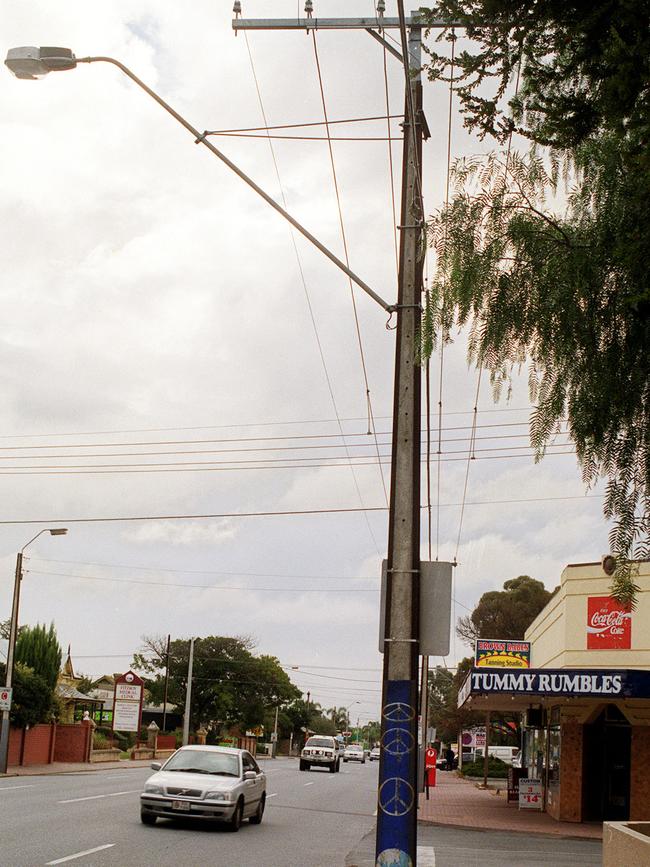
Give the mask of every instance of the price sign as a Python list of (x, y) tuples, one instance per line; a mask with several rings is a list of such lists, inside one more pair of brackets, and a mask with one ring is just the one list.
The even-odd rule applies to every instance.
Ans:
[(0, 691), (0, 711), (9, 711), (11, 707), (12, 699), (12, 688), (2, 688)]
[(524, 778), (519, 780), (519, 809), (534, 809), (543, 810), (543, 785), (541, 780)]

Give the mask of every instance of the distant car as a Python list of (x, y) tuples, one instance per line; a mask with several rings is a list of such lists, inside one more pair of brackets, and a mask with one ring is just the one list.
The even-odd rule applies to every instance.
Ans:
[(380, 759), (380, 748), (378, 747), (374, 747), (371, 751), (369, 757), (370, 762), (377, 760), (378, 762)]
[[(439, 755), (436, 761), (436, 768), (440, 770), (448, 770), (448, 763), (445, 757), (443, 752), (443, 754)], [(452, 769), (458, 769), (458, 757), (455, 753), (452, 764)]]
[(301, 753), (299, 765), (301, 771), (309, 771), (312, 766), (328, 767), (330, 772), (335, 773), (339, 771), (340, 767), (340, 754), (339, 743), (334, 737), (321, 735), (316, 735), (309, 738), (308, 739)]
[(350, 744), (345, 749), (343, 755), (343, 762), (354, 761), (358, 761), (364, 764), (366, 759), (364, 750), (362, 746), (358, 744)]
[(232, 831), (238, 831), (244, 819), (248, 818), (251, 824), (260, 824), (264, 813), (266, 797), (266, 777), (250, 753), (245, 750), (203, 745), (180, 747), (163, 765), (154, 761), (150, 766), (157, 772), (146, 780), (140, 799), (141, 820), (144, 825), (155, 825), (157, 818), (185, 818), (226, 822)]

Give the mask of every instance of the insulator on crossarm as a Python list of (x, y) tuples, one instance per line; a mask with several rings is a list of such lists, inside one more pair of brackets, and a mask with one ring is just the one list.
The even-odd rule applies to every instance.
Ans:
[(377, 8), (377, 13), (379, 29), (380, 34), (383, 30), (383, 23), (384, 15), (386, 8), (385, 0), (378, 0), (376, 10)]
[(313, 14), (313, 0), (306, 0), (305, 5), (305, 9), (306, 17), (308, 18), (312, 18)]
[(235, 16), (235, 18), (237, 18), (241, 17), (242, 11), (241, 3), (240, 0), (235, 0), (233, 8), (233, 12)]

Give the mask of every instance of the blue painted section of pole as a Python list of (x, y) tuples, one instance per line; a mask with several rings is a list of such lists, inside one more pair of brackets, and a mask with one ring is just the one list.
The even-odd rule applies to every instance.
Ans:
[(413, 863), (410, 853), (414, 851), (413, 829), (416, 824), (417, 806), (417, 788), (415, 780), (417, 753), (417, 681), (390, 681), (386, 684), (384, 705), (382, 709), (383, 727), (378, 797), (377, 867), (412, 867)]

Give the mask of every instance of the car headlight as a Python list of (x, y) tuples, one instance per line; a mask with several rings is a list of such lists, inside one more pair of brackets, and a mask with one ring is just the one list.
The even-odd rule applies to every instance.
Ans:
[(224, 801), (228, 800), (228, 793), (213, 791), (215, 792), (207, 792), (205, 798), (207, 799), (219, 801)]
[(164, 794), (163, 786), (152, 784), (145, 784), (144, 788), (144, 792), (150, 794)]

